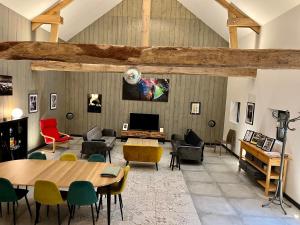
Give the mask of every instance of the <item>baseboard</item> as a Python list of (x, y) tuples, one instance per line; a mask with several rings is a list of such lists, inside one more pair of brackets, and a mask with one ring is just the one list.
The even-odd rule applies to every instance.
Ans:
[(297, 208), (300, 209), (300, 204), (293, 199), (288, 195), (285, 193), (284, 192), (284, 197), (290, 202)]
[(46, 146), (46, 144), (44, 143), (32, 149), (27, 152), (29, 154), (41, 148)]
[(210, 145), (217, 146), (222, 146), (224, 148), (235, 157), (238, 159), (239, 159), (239, 155), (238, 155), (230, 149), (228, 148), (224, 145), (219, 144), (215, 143), (205, 143), (205, 146), (212, 146)]

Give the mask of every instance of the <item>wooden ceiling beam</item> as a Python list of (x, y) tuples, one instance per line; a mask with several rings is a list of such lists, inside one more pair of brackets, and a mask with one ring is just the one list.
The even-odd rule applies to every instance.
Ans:
[(227, 26), (232, 27), (253, 27), (258, 25), (252, 20), (248, 18), (229, 18), (227, 21)]
[[(230, 48), (238, 48), (238, 36), (237, 27), (228, 27), (229, 31), (229, 40)], [(234, 15), (230, 12), (228, 12), (228, 18), (230, 19), (234, 19), (237, 17)]]
[(243, 12), (236, 6), (232, 3), (230, 3), (226, 0), (214, 0), (216, 1), (231, 13), (237, 17), (238, 18), (247, 18), (255, 25), (253, 26), (249, 26), (250, 30), (251, 29), (258, 34), (259, 34), (261, 29), (260, 25), (246, 14)]
[(146, 46), (146, 47), (150, 45), (150, 31), (151, 13), (151, 0), (143, 0), (142, 13), (142, 19), (143, 23), (142, 32), (142, 46)]
[(204, 67), (213, 68), (226, 67), (241, 68), (264, 69), (300, 69), (300, 50), (280, 49), (241, 49), (219, 48), (198, 48), (176, 47), (137, 47), (109, 45), (82, 44), (62, 43), (35, 42), (2, 42), (0, 45), (0, 59), (9, 60), (45, 60), (76, 63), (101, 64), (116, 65), (147, 66), (189, 67)]
[[(72, 2), (74, 0), (61, 0), (59, 1), (48, 9), (39, 15), (54, 15), (59, 14), (61, 10)], [(34, 21), (38, 16), (32, 20), (32, 31), (33, 31), (40, 27), (42, 25), (47, 23), (41, 22), (36, 22)]]
[(57, 15), (40, 15), (36, 17), (32, 20), (33, 23), (37, 23), (52, 24), (63, 24), (63, 18), (61, 16)]
[[(192, 75), (199, 75), (222, 76), (227, 77), (231, 76), (236, 77), (256, 77), (257, 71), (256, 69), (232, 68), (216, 68), (194, 67), (179, 67), (157, 66), (143, 66), (137, 65), (134, 67), (143, 73), (158, 74), (169, 74)], [(55, 71), (78, 72), (108, 72), (123, 73), (129, 69), (133, 65), (119, 65), (97, 64), (76, 63), (72, 63), (49, 61), (33, 61), (31, 64), (31, 69), (34, 71)]]

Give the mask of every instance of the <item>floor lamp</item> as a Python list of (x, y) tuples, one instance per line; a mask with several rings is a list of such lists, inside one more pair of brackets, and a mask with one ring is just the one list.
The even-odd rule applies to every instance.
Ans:
[(300, 116), (296, 117), (297, 118), (290, 119), (290, 112), (288, 111), (280, 111), (276, 110), (272, 112), (272, 116), (277, 120), (278, 124), (278, 128), (283, 131), (283, 134), (282, 138), (283, 142), (281, 155), (280, 168), (280, 172), (277, 186), (276, 191), (274, 197), (270, 198), (268, 202), (262, 205), (262, 207), (266, 207), (272, 204), (279, 205), (283, 211), (285, 215), (287, 214), (283, 206), (284, 204), (289, 207), (292, 207), (286, 203), (283, 198), (283, 182), (282, 184), (283, 176), (284, 164), (285, 150), (287, 138), (287, 134), (288, 130), (293, 131), (296, 129), (292, 128), (288, 125), (293, 122), (300, 120)]

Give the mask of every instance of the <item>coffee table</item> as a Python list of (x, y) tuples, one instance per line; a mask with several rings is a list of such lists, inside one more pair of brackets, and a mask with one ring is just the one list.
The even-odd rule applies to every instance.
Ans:
[(133, 138), (129, 138), (125, 144), (123, 146), (123, 152), (124, 158), (126, 161), (126, 165), (128, 165), (130, 161), (143, 162), (150, 162), (155, 163), (156, 167), (156, 170), (158, 170), (158, 162), (160, 161), (163, 151), (162, 147), (158, 144), (158, 140), (154, 139), (145, 139)]

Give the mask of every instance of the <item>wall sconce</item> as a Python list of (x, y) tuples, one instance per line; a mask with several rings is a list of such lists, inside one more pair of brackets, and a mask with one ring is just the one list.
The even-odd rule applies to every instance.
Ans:
[(19, 119), (23, 116), (23, 112), (20, 108), (16, 108), (14, 109), (13, 110), (11, 114), (12, 118), (13, 119)]

